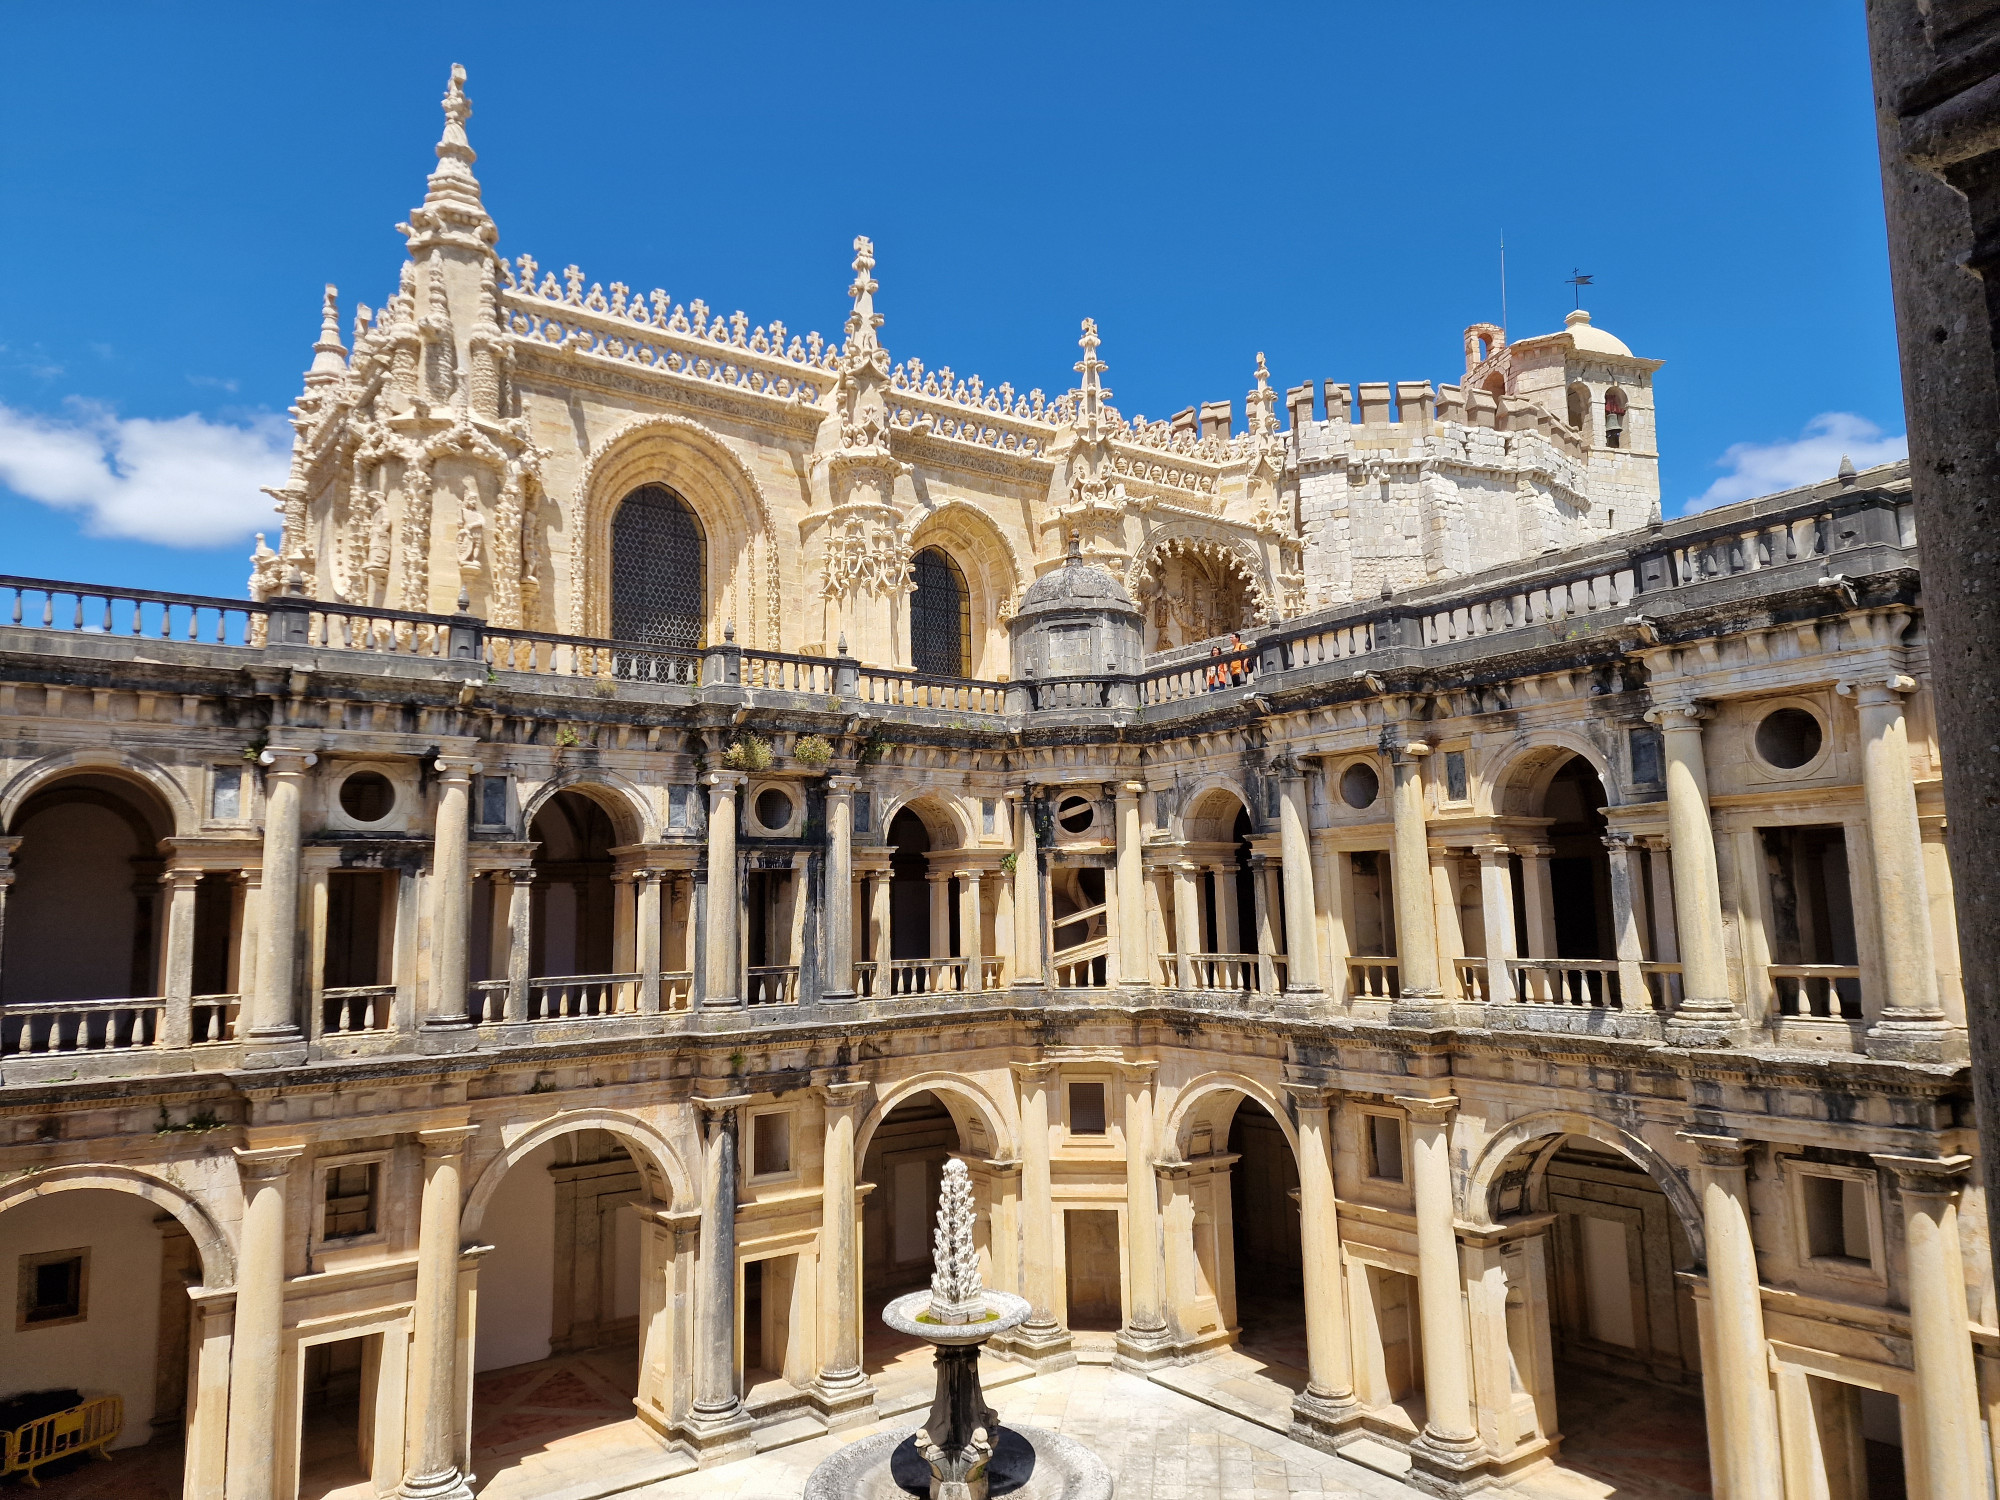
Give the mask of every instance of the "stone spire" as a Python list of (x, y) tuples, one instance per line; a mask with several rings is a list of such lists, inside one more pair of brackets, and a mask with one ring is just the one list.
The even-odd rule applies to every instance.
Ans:
[(1251, 435), (1262, 436), (1275, 432), (1279, 426), (1275, 415), (1276, 393), (1272, 388), (1265, 353), (1260, 351), (1256, 354), (1255, 387), (1249, 394), (1247, 402), (1248, 427)]
[(1101, 375), (1109, 366), (1096, 355), (1101, 343), (1094, 319), (1086, 318), (1082, 324), (1082, 335), (1079, 342), (1084, 357), (1072, 367), (1083, 376), (1079, 394), (1078, 425), (1085, 441), (1095, 443), (1103, 441), (1103, 401), (1113, 393), (1101, 385)]
[(423, 205), (411, 213), (408, 225), (397, 226), (406, 234), (412, 253), (436, 244), (449, 244), (490, 253), (499, 232), (484, 207), (480, 185), (472, 169), (477, 158), (466, 135), (465, 124), (472, 114), (472, 103), (463, 90), (467, 71), (454, 63), (443, 103), (446, 124), (435, 151), (439, 163), (428, 179)]
[(885, 320), (874, 308), (873, 295), (880, 287), (871, 274), (875, 262), (872, 241), (866, 236), (857, 236), (853, 243), (855, 258), (852, 264), (856, 275), (848, 293), (854, 304), (845, 326), (847, 355), (852, 355), (881, 348), (876, 332)]
[(333, 284), (326, 284), (324, 291), (322, 313), (322, 326), (319, 337), (313, 346), (314, 358), (305, 379), (308, 388), (336, 384), (345, 372), (348, 351), (340, 339), (340, 316), (337, 289)]

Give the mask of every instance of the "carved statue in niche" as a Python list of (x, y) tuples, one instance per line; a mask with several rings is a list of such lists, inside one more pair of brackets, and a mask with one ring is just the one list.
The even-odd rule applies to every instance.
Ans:
[(1136, 599), (1149, 619), (1152, 636), (1148, 649), (1166, 650), (1223, 635), (1255, 623), (1256, 600), (1237, 567), (1206, 549), (1174, 546), (1155, 554), (1135, 588)]
[(457, 547), (459, 566), (463, 573), (476, 573), (483, 570), (485, 523), (477, 479), (469, 476), (465, 482), (461, 500)]

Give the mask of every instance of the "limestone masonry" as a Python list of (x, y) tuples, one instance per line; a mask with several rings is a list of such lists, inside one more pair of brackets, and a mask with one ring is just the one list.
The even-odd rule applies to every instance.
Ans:
[[(1462, 382), (1275, 385), (1259, 354), (1248, 396), (1149, 421), (1113, 407), (1100, 331), (1083, 323), (1072, 389), (1025, 392), (889, 352), (874, 248), (859, 239), (837, 338), (497, 252), (458, 71), (394, 296), (344, 317), (328, 287), (272, 545), (260, 537), (248, 601), (0, 577), (0, 1273), (17, 1276), (17, 1319), (0, 1327), (0, 1393), (57, 1392), (21, 1452), (108, 1446), (194, 1500), (597, 1496), (916, 1410), (931, 1388), (880, 1309), (939, 1276), (1027, 1299), (983, 1379), (1110, 1361), (1436, 1494), (1638, 1492), (1669, 1471), (1725, 1500), (1989, 1495), (2000, 1337), (1980, 1196), (1917, 537), (1900, 465), (1662, 522), (1650, 361), (1577, 313), (1539, 337), (1468, 328)], [(932, 1211), (948, 1160), (966, 1167), (974, 1240), (934, 1267)], [(1652, 1414), (1644, 1473), (1587, 1454), (1613, 1398)]]

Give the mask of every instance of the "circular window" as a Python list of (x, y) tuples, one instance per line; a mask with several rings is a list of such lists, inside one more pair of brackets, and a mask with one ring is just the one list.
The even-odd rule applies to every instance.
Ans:
[(342, 810), (355, 821), (365, 823), (379, 822), (388, 815), (394, 804), (394, 788), (388, 779), (378, 772), (363, 770), (348, 776), (339, 789), (339, 800)]
[(754, 806), (757, 819), (766, 829), (775, 831), (783, 829), (790, 823), (793, 811), (793, 802), (785, 793), (776, 787), (766, 789), (757, 796)]
[(1089, 800), (1079, 796), (1070, 796), (1060, 802), (1056, 816), (1059, 826), (1065, 831), (1072, 834), (1080, 834), (1089, 830), (1094, 822), (1095, 809)]
[(1356, 762), (1347, 767), (1340, 777), (1339, 789), (1342, 799), (1349, 807), (1357, 810), (1366, 809), (1374, 804), (1379, 794), (1380, 784), (1376, 769), (1364, 762)]
[(1771, 766), (1785, 770), (1796, 769), (1810, 763), (1819, 753), (1824, 737), (1817, 717), (1799, 708), (1781, 708), (1766, 716), (1758, 725), (1755, 735), (1755, 747), (1760, 757)]

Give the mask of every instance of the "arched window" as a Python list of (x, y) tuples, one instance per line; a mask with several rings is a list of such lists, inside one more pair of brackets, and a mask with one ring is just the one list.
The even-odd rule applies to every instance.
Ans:
[(699, 520), (681, 498), (663, 485), (649, 484), (636, 489), (622, 501), (611, 526), (611, 637), (648, 645), (692, 649), (703, 644), (705, 604), (705, 540)]
[(970, 610), (969, 591), (962, 570), (946, 552), (934, 547), (920, 550), (912, 560), (916, 589), (910, 600), (910, 638), (913, 663), (916, 671), (947, 676), (965, 676), (970, 662)]
[(1590, 399), (1588, 387), (1580, 381), (1569, 385), (1567, 392), (1567, 420), (1572, 429), (1582, 433), (1587, 429)]
[(1614, 387), (1607, 391), (1605, 398), (1604, 443), (1608, 448), (1622, 448), (1627, 408), (1626, 397), (1622, 391)]
[(1503, 373), (1496, 371), (1489, 375), (1484, 383), (1484, 389), (1492, 396), (1498, 397), (1506, 395), (1506, 380)]

